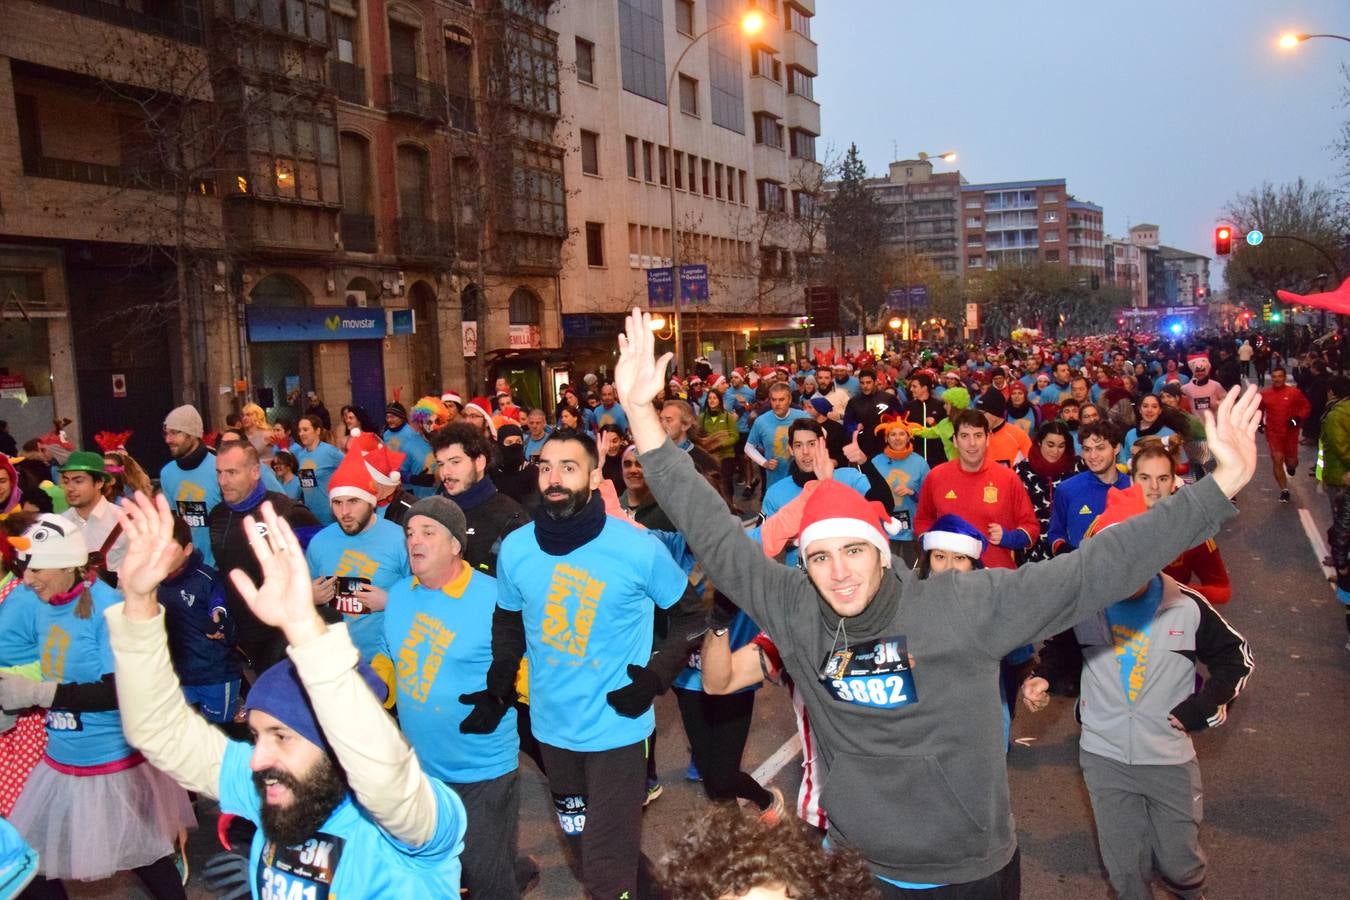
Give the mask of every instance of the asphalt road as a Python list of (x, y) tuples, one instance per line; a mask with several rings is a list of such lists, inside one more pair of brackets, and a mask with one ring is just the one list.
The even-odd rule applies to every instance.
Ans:
[[(1211, 862), (1208, 897), (1228, 900), (1350, 897), (1350, 819), (1343, 815), (1350, 758), (1350, 704), (1346, 689), (1350, 666), (1343, 615), (1301, 524), (1299, 509), (1307, 508), (1323, 533), (1329, 517), (1326, 500), (1303, 469), (1295, 477), (1295, 503), (1280, 505), (1262, 445), (1263, 460), (1255, 482), (1239, 497), (1240, 514), (1218, 540), (1236, 587), (1234, 600), (1220, 611), (1250, 642), (1257, 668), (1223, 728), (1197, 737), (1206, 794), (1202, 840)], [(1013, 725), (1009, 775), (1023, 856), (1024, 898), (1086, 898), (1110, 896), (1096, 852), (1091, 813), (1077, 765), (1077, 729), (1069, 702), (1057, 700), (1041, 715), (1019, 714)], [(683, 780), (688, 753), (672, 697), (658, 699), (657, 761), (665, 792), (645, 812), (644, 851), (656, 860), (704, 803), (700, 786)], [(566, 865), (546, 785), (530, 762), (522, 758), (521, 850), (540, 859), (544, 876), (531, 898), (577, 898), (581, 892)], [(770, 686), (760, 691), (744, 768), (754, 770), (795, 734), (790, 705), (783, 690)], [(122, 877), (72, 890), (75, 897), (141, 897), (135, 880)], [(191, 845), (194, 867), (215, 851), (213, 817), (206, 816)], [(799, 783), (799, 755), (780, 770), (772, 780), (791, 799)], [(211, 897), (194, 874), (189, 893), (194, 898)]]

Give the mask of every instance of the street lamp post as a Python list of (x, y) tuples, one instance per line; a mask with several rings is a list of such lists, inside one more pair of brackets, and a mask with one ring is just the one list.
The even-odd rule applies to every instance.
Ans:
[(763, 29), (765, 22), (762, 12), (750, 8), (737, 20), (725, 20), (706, 29), (691, 39), (676, 59), (668, 77), (666, 98), (667, 114), (667, 142), (665, 152), (669, 154), (667, 173), (671, 228), (671, 276), (674, 309), (672, 318), (676, 372), (684, 371), (683, 336), (681, 320), (681, 292), (676, 189), (674, 167), (673, 107), (676, 101), (673, 94), (681, 63), (689, 51), (702, 39), (715, 32), (733, 25), (739, 25), (744, 35), (753, 36)]
[(1298, 44), (1313, 38), (1320, 38), (1335, 39), (1350, 42), (1350, 36), (1322, 33), (1314, 34), (1294, 33), (1290, 32), (1285, 34), (1280, 37), (1277, 43), (1280, 48), (1288, 50), (1296, 48)]

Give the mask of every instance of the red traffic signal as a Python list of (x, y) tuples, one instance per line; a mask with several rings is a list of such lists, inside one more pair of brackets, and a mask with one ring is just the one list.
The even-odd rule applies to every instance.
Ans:
[(1231, 227), (1226, 225), (1221, 225), (1215, 228), (1215, 251), (1217, 256), (1223, 256), (1230, 255), (1232, 250), (1232, 241), (1233, 231)]

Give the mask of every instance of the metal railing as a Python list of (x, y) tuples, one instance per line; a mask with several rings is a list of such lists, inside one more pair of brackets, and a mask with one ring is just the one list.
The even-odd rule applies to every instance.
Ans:
[[(103, 164), (42, 156), (23, 159), (24, 175), (102, 186), (171, 192), (177, 189), (174, 180), (169, 174), (137, 170)], [(215, 182), (200, 178), (191, 186), (191, 192), (212, 197), (217, 193)]]
[[(44, 5), (133, 30), (200, 45), (204, 42), (204, 30), (200, 22), (186, 22), (167, 19), (99, 0), (36, 0)], [(200, 17), (199, 9), (180, 9), (183, 18)]]
[(445, 88), (436, 83), (405, 75), (391, 74), (387, 76), (387, 111), (392, 114), (401, 114), (439, 124), (446, 124), (448, 108)]
[(432, 258), (447, 257), (453, 255), (449, 241), (445, 239), (444, 231), (437, 221), (420, 217), (398, 217), (397, 223), (399, 255), (406, 257)]
[(368, 215), (354, 214), (343, 212), (340, 218), (340, 233), (344, 249), (350, 252), (376, 252), (377, 248), (375, 217)]
[(347, 102), (362, 105), (367, 105), (367, 94), (364, 68), (351, 63), (332, 59), (330, 63), (330, 80), (340, 99)]

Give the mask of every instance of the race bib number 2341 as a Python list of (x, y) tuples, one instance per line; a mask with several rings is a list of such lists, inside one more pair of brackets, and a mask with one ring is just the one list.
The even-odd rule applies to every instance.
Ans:
[(328, 900), (344, 845), (342, 838), (320, 832), (303, 843), (288, 847), (281, 847), (269, 842), (264, 848), (259, 864), (257, 879), (257, 893), (261, 900)]

